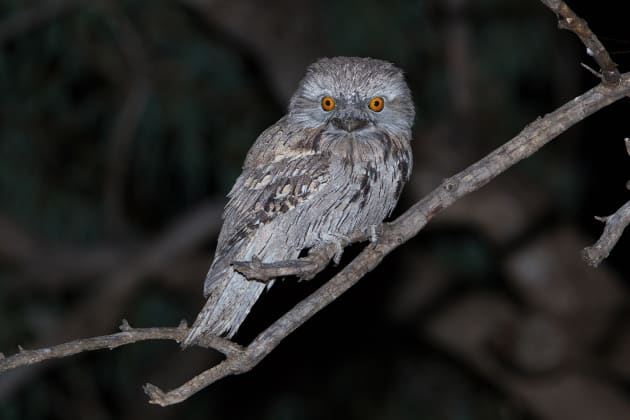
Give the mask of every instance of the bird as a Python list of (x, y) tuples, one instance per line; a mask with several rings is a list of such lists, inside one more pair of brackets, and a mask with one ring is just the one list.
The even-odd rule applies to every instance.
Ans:
[(392, 212), (411, 173), (412, 167), (411, 133), (415, 115), (413, 100), (402, 70), (390, 62), (368, 57), (333, 57), (320, 59), (310, 65), (289, 102), (287, 114), (261, 133), (248, 152), (240, 175), (229, 193), (214, 259), (204, 282), (204, 296), (207, 300), (182, 344), (185, 348), (206, 335), (233, 337), (265, 289), (273, 284), (248, 279), (232, 266), (235, 261), (260, 261), (264, 263), (295, 260), (306, 250), (326, 244), (333, 244), (353, 232), (373, 230)]

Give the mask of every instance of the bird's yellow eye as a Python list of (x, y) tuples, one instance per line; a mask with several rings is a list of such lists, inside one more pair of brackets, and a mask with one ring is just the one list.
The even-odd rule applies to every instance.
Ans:
[(379, 97), (375, 97), (370, 100), (370, 101), (368, 105), (371, 110), (375, 112), (379, 112), (383, 109), (384, 105), (384, 101), (383, 98)]
[(333, 98), (329, 96), (325, 96), (321, 101), (321, 106), (324, 111), (328, 112), (333, 110), (335, 106), (335, 102)]

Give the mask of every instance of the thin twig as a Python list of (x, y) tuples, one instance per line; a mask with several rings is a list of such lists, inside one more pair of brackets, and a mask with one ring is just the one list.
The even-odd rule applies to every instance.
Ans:
[[(104, 349), (112, 349), (129, 344), (149, 340), (172, 340), (178, 343), (182, 342), (189, 332), (187, 324), (184, 320), (175, 328), (164, 327), (156, 328), (132, 328), (124, 318), (119, 328), (121, 332), (108, 335), (79, 339), (64, 343), (59, 345), (32, 350), (26, 350), (19, 346), (19, 353), (6, 357), (0, 352), (0, 373), (12, 369), (54, 359), (71, 356), (79, 353)], [(196, 344), (205, 348), (212, 348), (231, 358), (237, 357), (243, 352), (242, 347), (224, 338), (215, 336), (206, 336), (200, 338)]]
[(630, 224), (630, 200), (613, 214), (609, 216), (597, 219), (606, 223), (602, 234), (596, 243), (589, 247), (584, 248), (582, 255), (584, 260), (591, 266), (596, 267), (606, 258), (607, 258), (614, 247), (617, 243), (623, 233), (625, 228)]
[[(52, 339), (69, 340), (98, 331), (107, 330), (119, 318), (129, 296), (150, 278), (151, 273), (159, 273), (183, 255), (188, 254), (209, 238), (214, 237), (218, 232), (220, 225), (223, 200), (215, 200), (202, 204), (178, 218), (159, 235), (139, 248), (116, 270), (99, 282), (97, 286), (91, 288), (91, 294), (86, 296), (53, 328), (48, 330), (33, 343), (33, 347), (40, 347), (48, 344)], [(12, 376), (0, 376), (0, 394), (14, 391), (25, 384), (31, 376), (37, 373), (37, 369), (30, 369), (21, 374)], [(39, 371), (49, 365), (38, 365)]]
[[(630, 201), (629, 201), (612, 215), (605, 217), (595, 217), (598, 221), (605, 222), (605, 228), (597, 242), (592, 246), (584, 248), (582, 255), (583, 259), (591, 266), (596, 267), (606, 258), (607, 258), (623, 233), (626, 227), (630, 222)], [(625, 137), (624, 142), (628, 155), (630, 155), (630, 139)], [(625, 186), (630, 190), (630, 182)]]
[(575, 13), (563, 0), (541, 0), (547, 7), (561, 17), (558, 23), (559, 28), (569, 30), (575, 33), (580, 39), (587, 49), (587, 54), (593, 57), (601, 69), (601, 73), (602, 81), (608, 85), (615, 85), (619, 83), (621, 76), (616, 64), (612, 60), (609, 54), (603, 45), (590, 29), (586, 21), (575, 14)]
[(47, 360), (65, 357), (88, 351), (104, 349), (113, 349), (128, 344), (148, 340), (172, 340), (179, 342), (184, 339), (188, 331), (186, 324), (184, 323), (175, 328), (131, 328), (127, 322), (124, 320), (120, 328), (121, 332), (113, 334), (82, 339), (75, 340), (54, 346), (33, 350), (25, 350), (21, 348), (19, 352), (11, 356), (5, 357), (0, 356), (0, 373), (15, 368), (41, 362)]

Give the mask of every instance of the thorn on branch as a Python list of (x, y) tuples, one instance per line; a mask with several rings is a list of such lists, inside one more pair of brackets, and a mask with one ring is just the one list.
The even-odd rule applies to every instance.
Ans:
[(121, 324), (119, 327), (120, 331), (125, 332), (127, 332), (131, 330), (132, 328), (126, 319), (123, 319)]
[[(584, 63), (580, 63), (580, 65), (595, 76), (600, 80), (604, 79), (603, 78), (602, 74), (596, 70)], [(591, 51), (589, 50), (587, 49), (587, 51)], [(593, 54), (588, 54), (591, 55)]]

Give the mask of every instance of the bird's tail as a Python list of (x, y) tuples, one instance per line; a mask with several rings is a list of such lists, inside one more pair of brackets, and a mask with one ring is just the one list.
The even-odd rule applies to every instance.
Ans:
[(221, 270), (215, 270), (211, 269), (206, 282), (208, 286), (205, 291), (207, 300), (182, 344), (183, 348), (194, 343), (198, 337), (205, 335), (224, 335), (229, 339), (235, 334), (266, 286), (264, 283), (248, 280), (229, 266)]

